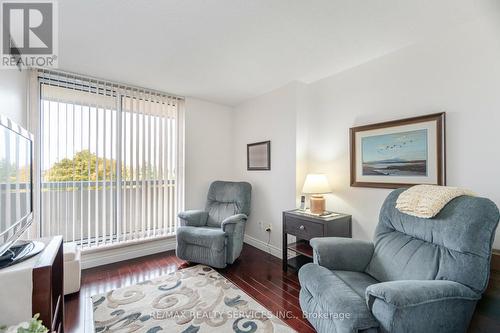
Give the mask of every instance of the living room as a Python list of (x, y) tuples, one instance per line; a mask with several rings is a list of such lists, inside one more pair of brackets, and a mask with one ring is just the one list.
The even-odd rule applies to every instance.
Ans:
[[(38, 314), (48, 331), (91, 332), (492, 332), (500, 329), (498, 205), (500, 205), (499, 181), (496, 175), (500, 161), (495, 145), (500, 140), (500, 2), (492, 1), (38, 1), (51, 10), (19, 6), (19, 1), (2, 1), (3, 22), (9, 13), (10, 25), (3, 24), (0, 112), (6, 135), (0, 137), (0, 160), (6, 158), (6, 180), (14, 194), (0, 197), (0, 254), (8, 256), (16, 242), (41, 241), (40, 251), (0, 269), (0, 325), (13, 326)], [(51, 299), (50, 306), (38, 311), (38, 282), (34, 277), (43, 258), (54, 260), (51, 288), (67, 295)], [(33, 22), (21, 35), (29, 45), (35, 37), (52, 48), (48, 54), (30, 50), (14, 27), (20, 12), (36, 11), (50, 21)], [(44, 34), (40, 22), (50, 22), (50, 33)], [(27, 139), (25, 148), (8, 149)]]

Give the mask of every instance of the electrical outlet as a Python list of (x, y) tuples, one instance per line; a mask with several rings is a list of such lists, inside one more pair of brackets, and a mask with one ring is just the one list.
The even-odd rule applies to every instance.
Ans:
[(266, 224), (265, 231), (267, 232), (271, 232), (272, 231), (272, 227), (269, 223), (267, 226)]

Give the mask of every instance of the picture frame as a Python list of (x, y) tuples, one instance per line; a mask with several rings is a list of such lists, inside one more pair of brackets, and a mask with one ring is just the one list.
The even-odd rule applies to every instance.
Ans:
[(418, 184), (446, 185), (445, 116), (445, 112), (426, 115), (350, 128), (350, 183), (352, 187), (393, 188), (408, 187)]
[(259, 142), (247, 144), (247, 171), (256, 171), (271, 170), (271, 141), (262, 141), (264, 142)]

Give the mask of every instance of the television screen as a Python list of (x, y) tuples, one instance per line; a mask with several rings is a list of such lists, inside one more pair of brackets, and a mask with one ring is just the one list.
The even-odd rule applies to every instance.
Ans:
[(0, 117), (0, 255), (21, 235), (31, 222), (32, 216), (32, 142), (31, 136), (28, 132), (4, 117)]

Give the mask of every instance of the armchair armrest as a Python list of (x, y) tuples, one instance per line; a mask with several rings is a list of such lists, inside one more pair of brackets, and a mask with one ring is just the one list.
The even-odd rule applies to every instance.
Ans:
[(477, 301), (481, 296), (466, 286), (456, 282), (447, 280), (401, 280), (378, 283), (368, 286), (365, 292), (365, 299), (369, 309), (377, 320), (382, 331), (395, 332), (466, 332)]
[(187, 211), (181, 212), (177, 215), (181, 220), (181, 225), (186, 226), (193, 226), (197, 227), (206, 225), (208, 217), (208, 213), (206, 211), (198, 210), (189, 210)]
[(221, 224), (221, 228), (226, 232), (231, 232), (235, 229), (234, 228), (237, 223), (246, 221), (248, 217), (244, 214), (235, 214), (237, 215), (230, 216), (223, 220)]
[(314, 262), (329, 269), (359, 271), (364, 271), (372, 257), (374, 249), (373, 243), (365, 241), (347, 238), (333, 237), (325, 237), (323, 238), (314, 238), (309, 242), (313, 249), (313, 254)]
[(371, 309), (373, 302), (376, 298), (381, 300), (397, 308), (403, 308), (440, 301), (453, 300), (477, 300), (481, 297), (468, 287), (457, 282), (445, 280), (399, 280), (379, 283), (368, 286), (365, 292), (365, 297), (368, 305)]

